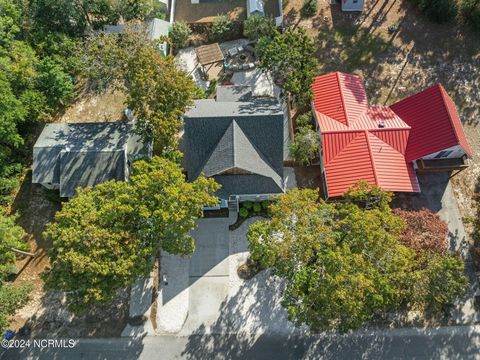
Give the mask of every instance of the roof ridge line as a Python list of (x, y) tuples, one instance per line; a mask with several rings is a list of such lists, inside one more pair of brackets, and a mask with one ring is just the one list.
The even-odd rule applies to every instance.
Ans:
[(236, 122), (235, 118), (233, 118), (231, 123), (232, 125), (232, 135), (233, 151), (233, 155), (232, 153), (233, 159), (233, 165), (235, 169), (237, 164), (236, 165), (235, 146), (236, 146), (235, 141), (235, 125), (238, 126), (237, 122)]
[[(452, 128), (454, 134), (457, 141), (460, 146), (460, 140), (455, 126), (454, 126), (452, 118), (453, 118), (449, 108), (446, 103), (449, 100), (454, 101), (450, 97), (446, 92), (442, 85), (438, 83), (434, 85), (434, 86), (438, 87), (444, 104), (443, 104), (448, 115), (450, 124)], [(446, 95), (447, 96), (451, 99), (446, 99)], [(459, 118), (460, 122), (462, 121)]]
[(336, 74), (337, 81), (339, 86), (340, 96), (342, 102), (343, 110), (344, 116), (345, 114), (346, 125), (349, 126), (349, 121), (348, 116), (346, 111), (345, 98), (344, 100), (343, 90), (340, 81), (340, 72), (337, 71)]
[(365, 130), (365, 134), (370, 158), (371, 160), (372, 168), (376, 184), (378, 185), (376, 186), (380, 186), (378, 179), (377, 172), (371, 146), (369, 138), (369, 131), (367, 130)]
[[(342, 153), (344, 149), (350, 145), (354, 140), (358, 138), (358, 134), (357, 136), (355, 136), (346, 144), (345, 145), (340, 151), (338, 151), (336, 155), (330, 159), (329, 163), (330, 163), (336, 159), (336, 157), (337, 157)], [(357, 132), (362, 133), (365, 131), (359, 130), (354, 130), (350, 132)]]

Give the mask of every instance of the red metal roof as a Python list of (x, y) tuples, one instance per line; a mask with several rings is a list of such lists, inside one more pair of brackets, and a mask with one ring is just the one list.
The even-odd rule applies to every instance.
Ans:
[(313, 103), (315, 116), (321, 129), (323, 157), (329, 197), (341, 196), (349, 188), (358, 181), (362, 180), (387, 190), (401, 192), (416, 192), (420, 191), (413, 165), (405, 159), (405, 154), (409, 137), (410, 126), (388, 107), (377, 107), (369, 108), (363, 83), (358, 76), (339, 73), (333, 73), (316, 78), (313, 85), (314, 97)]
[(437, 84), (423, 91), (398, 102), (389, 107), (408, 124), (411, 128), (409, 141), (407, 147), (406, 157), (409, 161), (418, 159), (423, 157), (454, 146), (460, 145), (469, 156), (473, 155), (466, 139), (457, 110), (453, 101), (440, 84)]
[(317, 77), (312, 85), (314, 96), (313, 100), (315, 109), (319, 112), (349, 127), (350, 123), (358, 118), (368, 107), (368, 102), (361, 78), (355, 75), (336, 72), (326, 75)]

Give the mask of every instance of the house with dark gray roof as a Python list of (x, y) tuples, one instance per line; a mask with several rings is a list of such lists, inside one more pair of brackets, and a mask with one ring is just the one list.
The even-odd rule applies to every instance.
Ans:
[(129, 175), (131, 163), (139, 158), (150, 156), (151, 150), (149, 145), (144, 145), (139, 136), (132, 132), (133, 124), (124, 122), (98, 123), (52, 123), (46, 125), (34, 146), (33, 155), (32, 182), (42, 185), (50, 189), (59, 189), (61, 197), (71, 197), (75, 194), (77, 187), (89, 187), (110, 180), (127, 180)]
[(213, 179), (222, 186), (217, 195), (222, 199), (224, 205), (228, 200), (247, 201), (257, 201), (267, 199), (273, 195), (285, 192), (284, 163), (288, 133), (288, 118), (284, 110), (284, 106), (275, 99), (261, 99), (250, 98), (250, 101), (217, 101), (213, 99), (196, 100), (193, 107), (184, 115), (184, 125), (183, 148), (185, 153), (184, 164), (188, 179), (192, 181), (202, 174)]

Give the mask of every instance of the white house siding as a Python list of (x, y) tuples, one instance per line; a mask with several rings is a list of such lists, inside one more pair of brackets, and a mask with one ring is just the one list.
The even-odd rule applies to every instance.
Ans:
[(364, 0), (342, 0), (342, 11), (363, 11), (364, 5)]

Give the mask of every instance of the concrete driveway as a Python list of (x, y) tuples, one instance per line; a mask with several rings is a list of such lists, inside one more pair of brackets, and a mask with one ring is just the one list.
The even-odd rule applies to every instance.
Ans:
[(166, 333), (188, 334), (200, 327), (206, 328), (217, 319), (220, 306), (225, 300), (228, 294), (229, 284), (229, 239), (228, 226), (232, 220), (226, 218), (207, 218), (197, 220), (197, 228), (191, 233), (195, 240), (196, 250), (190, 258), (175, 256), (165, 253), (161, 253), (161, 265), (160, 280), (167, 278), (168, 284), (161, 280), (158, 300), (157, 319), (157, 333)]
[(187, 319), (182, 329), (181, 334), (189, 334), (200, 327), (204, 327), (206, 331), (216, 321), (220, 307), (227, 297), (229, 286), (229, 234), (228, 232), (229, 218), (214, 218), (212, 219), (202, 219), (198, 221), (198, 227), (191, 233), (196, 242), (196, 249), (190, 261), (189, 276), (189, 285), (190, 297), (188, 315)]

